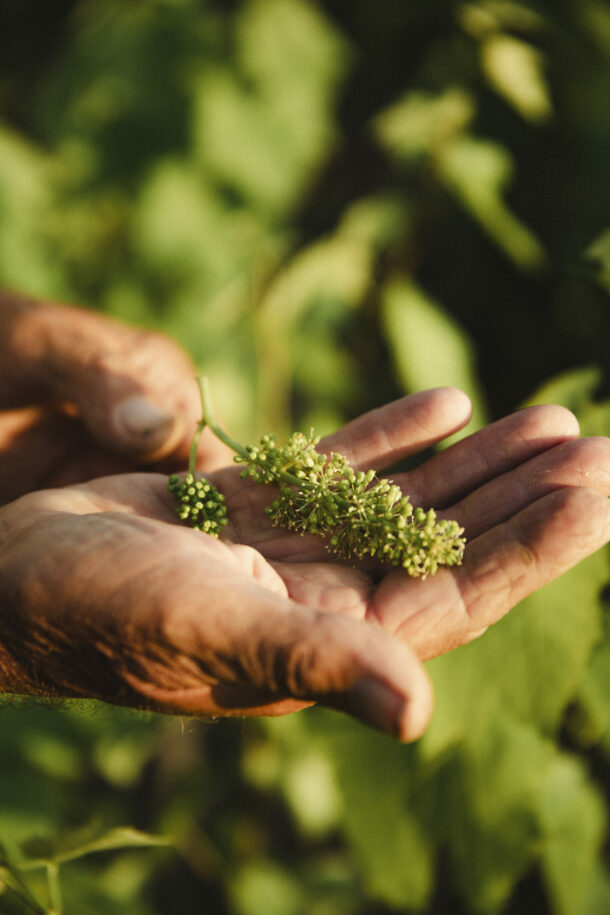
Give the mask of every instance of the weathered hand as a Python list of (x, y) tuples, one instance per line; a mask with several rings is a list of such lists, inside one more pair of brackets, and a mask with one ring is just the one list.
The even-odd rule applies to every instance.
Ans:
[[(410, 739), (422, 732), (430, 713), (430, 689), (420, 664), (409, 648), (382, 632), (380, 628), (334, 615), (335, 608), (343, 611), (369, 587), (365, 577), (321, 561), (311, 565), (312, 590), (293, 599), (282, 577), (282, 564), (271, 565), (252, 547), (213, 539), (178, 523), (166, 487), (167, 477), (155, 474), (129, 474), (106, 478), (92, 483), (29, 494), (0, 510), (0, 688), (7, 692), (74, 697), (92, 697), (117, 704), (197, 715), (282, 714), (316, 701), (342, 708), (383, 729)], [(325, 592), (332, 593), (333, 607), (324, 607)]]
[[(2, 511), (5, 544), (0, 563), (0, 591), (4, 605), (2, 640), (17, 689), (51, 691), (192, 714), (282, 714), (315, 700), (343, 710), (407, 740), (424, 730), (431, 708), (430, 689), (418, 659), (439, 654), (472, 639), (524, 597), (606, 542), (610, 535), (610, 442), (605, 439), (578, 440), (575, 419), (560, 407), (537, 407), (517, 413), (439, 454), (408, 474), (394, 476), (417, 504), (438, 506), (464, 524), (469, 538), (463, 567), (421, 581), (381, 567), (357, 568), (334, 561), (315, 538), (294, 536), (269, 526), (261, 508), (272, 498), (269, 490), (241, 479), (233, 466), (217, 472), (213, 480), (226, 493), (231, 521), (222, 543), (177, 524), (164, 477), (152, 474), (119, 476), (68, 489), (31, 494)], [(384, 466), (430, 445), (465, 424), (469, 408), (466, 398), (457, 391), (441, 390), (406, 398), (354, 421), (320, 446), (345, 452), (356, 466)]]
[[(0, 505), (30, 490), (77, 482), (150, 465), (165, 459), (164, 467), (184, 467), (200, 409), (194, 379), (196, 371), (187, 355), (178, 345), (162, 335), (137, 329), (82, 309), (35, 302), (10, 293), (0, 292)], [(203, 438), (200, 456), (208, 469), (227, 462), (226, 448), (208, 434)]]

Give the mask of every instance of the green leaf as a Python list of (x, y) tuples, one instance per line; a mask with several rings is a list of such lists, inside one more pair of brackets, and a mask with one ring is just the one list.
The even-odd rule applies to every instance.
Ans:
[(475, 114), (475, 104), (472, 95), (461, 88), (452, 87), (437, 95), (416, 91), (410, 91), (396, 103), (379, 114), (373, 123), (374, 131), (381, 144), (400, 160), (416, 159), (426, 154), (437, 154), (442, 148), (471, 123)]
[(579, 699), (583, 704), (588, 717), (586, 724), (586, 732), (583, 736), (588, 744), (602, 741), (607, 754), (610, 756), (610, 706), (608, 700), (610, 693), (610, 637), (608, 634), (603, 644), (596, 650), (589, 665), (579, 693)]
[[(11, 907), (6, 910), (9, 915), (13, 915), (13, 912), (36, 913), (40, 915), (45, 915), (45, 909), (36, 899), (24, 881), (17, 866), (11, 859), (3, 845), (0, 845), (0, 907), (5, 911), (3, 907), (5, 902)], [(21, 902), (21, 907), (17, 907)]]
[(545, 264), (546, 256), (541, 244), (532, 232), (512, 211), (504, 201), (504, 191), (512, 176), (513, 164), (511, 155), (505, 148), (496, 142), (467, 135), (460, 135), (444, 149), (438, 164), (440, 177), (465, 208), (480, 224), (489, 236), (519, 268), (525, 271), (537, 270)]
[(509, 714), (505, 713), (491, 721), (484, 736), (478, 735), (472, 740), (467, 736), (452, 761), (427, 788), (427, 821), (437, 840), (446, 840), (449, 849), (453, 879), (470, 912), (491, 915), (500, 911), (519, 879), (523, 876), (537, 848), (539, 830), (535, 815), (534, 800), (554, 750), (552, 745), (542, 740), (534, 729), (514, 721)]
[(599, 403), (591, 403), (578, 414), (580, 425), (581, 434), (585, 436), (601, 435), (602, 436), (610, 436), (610, 399)]
[[(224, 186), (232, 189), (271, 219), (281, 218), (295, 206), (311, 179), (313, 169), (329, 151), (334, 138), (331, 115), (331, 106), (339, 77), (343, 70), (343, 45), (333, 27), (314, 6), (299, 0), (253, 0), (237, 20), (237, 65), (232, 72), (226, 67), (207, 67), (197, 86), (194, 131), (198, 161)], [(246, 79), (241, 79), (240, 69), (245, 71)]]
[(232, 900), (232, 910), (238, 915), (259, 915), (263, 912), (267, 915), (300, 915), (306, 910), (303, 890), (295, 877), (289, 871), (270, 861), (257, 860), (251, 863), (246, 863), (234, 872), (230, 885), (230, 893)]
[(572, 370), (551, 378), (538, 388), (527, 400), (525, 405), (556, 403), (564, 406), (578, 415), (590, 404), (593, 395), (601, 380), (602, 374), (599, 368), (592, 366)]
[(437, 697), (436, 709), (429, 729), (421, 743), (426, 755), (435, 756), (460, 740), (485, 740), (486, 732), (495, 718), (510, 713), (514, 719), (551, 735), (557, 728), (564, 709), (575, 695), (583, 679), (590, 656), (601, 635), (599, 594), (607, 579), (607, 553), (602, 549), (558, 579), (529, 597), (478, 640), (429, 663)]
[(610, 400), (596, 402), (594, 398), (596, 390), (602, 381), (602, 370), (595, 365), (572, 370), (552, 378), (540, 387), (527, 401), (526, 405), (549, 403), (561, 404), (576, 414), (579, 421), (582, 435), (610, 435)]
[[(315, 708), (302, 715), (265, 722), (265, 729), (282, 749), (283, 759), (280, 767), (283, 774), (295, 765), (297, 772), (304, 745), (313, 760), (322, 755), (333, 772), (332, 795), (328, 793), (328, 774), (324, 774), (320, 802), (325, 803), (329, 815), (326, 821), (329, 826), (333, 818), (345, 839), (357, 866), (358, 880), (363, 883), (367, 896), (410, 911), (417, 911), (424, 906), (432, 891), (434, 862), (434, 837), (421, 822), (415, 807), (415, 799), (420, 787), (421, 778), (416, 748), (403, 746), (380, 734), (366, 729), (346, 716), (340, 716), (323, 708)], [(292, 806), (294, 802), (294, 780), (284, 779), (284, 794)], [(295, 804), (297, 810), (304, 802)]]
[(584, 912), (591, 892), (606, 823), (605, 811), (602, 799), (587, 779), (582, 765), (578, 760), (558, 755), (536, 797), (537, 811), (543, 834), (542, 851), (542, 867), (556, 915), (579, 915)]
[(594, 261), (598, 266), (597, 276), (598, 282), (610, 293), (610, 229), (606, 229), (587, 249), (585, 255), (588, 259)]
[(417, 911), (425, 905), (432, 891), (434, 858), (432, 837), (412, 811), (414, 795), (417, 789), (417, 760), (413, 748), (401, 746), (381, 735), (369, 732), (355, 724), (336, 732), (332, 740), (332, 762), (336, 770), (337, 784), (343, 798), (343, 829), (358, 862), (361, 876), (370, 895), (389, 904)]
[(20, 865), (22, 869), (29, 870), (45, 866), (49, 863), (62, 864), (93, 853), (132, 848), (167, 846), (172, 844), (171, 839), (161, 836), (157, 836), (142, 832), (129, 826), (115, 828), (102, 832), (94, 827), (87, 827), (76, 832), (61, 835), (51, 840), (34, 838), (25, 843), (22, 850), (29, 860)]
[[(463, 89), (453, 87), (436, 96), (418, 92), (409, 92), (403, 99), (380, 114), (374, 122), (375, 133), (380, 141), (398, 160), (408, 162), (427, 157), (435, 175), (453, 194), (511, 260), (523, 270), (536, 270), (545, 264), (546, 256), (541, 244), (532, 232), (509, 208), (504, 199), (505, 190), (512, 177), (513, 160), (509, 151), (500, 143), (475, 136), (467, 131), (476, 111), (474, 98)], [(514, 103), (519, 95), (522, 113), (541, 118), (547, 114), (541, 91), (535, 97), (532, 88), (533, 70), (539, 65), (532, 49), (518, 40), (497, 36), (489, 39), (483, 62), (489, 76), (494, 78), (499, 89), (501, 77), (503, 92), (508, 89), (508, 81), (504, 79), (508, 56), (517, 57), (521, 72), (528, 68), (528, 79), (518, 87), (513, 80), (510, 84)]]
[(265, 321), (275, 324), (292, 325), (319, 299), (338, 300), (348, 306), (354, 306), (360, 303), (371, 282), (371, 258), (369, 245), (347, 233), (339, 233), (334, 236), (323, 238), (299, 251), (274, 278), (262, 299), (261, 306)]
[[(298, 356), (302, 349), (301, 327), (312, 310), (321, 310), (328, 319), (334, 310), (343, 316), (348, 314), (362, 301), (371, 281), (372, 258), (368, 243), (348, 233), (339, 232), (333, 236), (323, 238), (299, 251), (277, 274), (269, 284), (258, 305), (255, 321), (262, 401), (265, 405), (265, 421), (280, 434), (287, 432), (282, 427), (290, 415), (290, 390), (295, 369), (300, 369)], [(341, 354), (335, 362), (338, 376), (343, 361), (351, 376), (349, 358)], [(312, 342), (313, 361), (317, 345)], [(329, 350), (322, 341), (322, 349)], [(315, 364), (309, 371), (315, 373)]]
[(465, 332), (445, 310), (416, 285), (403, 280), (396, 280), (388, 285), (384, 291), (382, 306), (383, 330), (392, 354), (397, 373), (405, 391), (413, 391), (446, 385), (458, 387), (467, 393), (473, 403), (473, 416), (467, 431), (471, 431), (484, 425), (486, 413), (483, 394), (476, 377), (474, 350)]
[(311, 747), (306, 750), (292, 756), (282, 773), (281, 784), (283, 792), (290, 805), (302, 831), (305, 835), (314, 837), (326, 834), (337, 825), (340, 815), (341, 803), (332, 764), (326, 753), (322, 752), (319, 747)]
[[(253, 250), (259, 249), (264, 240), (264, 229), (253, 213), (238, 207), (228, 207), (220, 192), (187, 162), (176, 159), (159, 159), (145, 180), (134, 215), (132, 235), (134, 248), (154, 276), (182, 284), (196, 284), (199, 296), (204, 301), (251, 268)], [(215, 317), (227, 320), (222, 312)]]
[(584, 909), (584, 915), (599, 915), (599, 913), (610, 911), (610, 874), (606, 865), (603, 861), (599, 861), (592, 877), (588, 899)]
[(25, 139), (4, 129), (0, 123), (0, 211), (2, 215), (0, 222), (0, 273), (3, 285), (15, 287), (34, 295), (48, 296), (64, 294), (65, 288), (61, 280), (61, 269), (45, 242), (43, 230), (56, 202), (51, 159)]
[(425, 789), (420, 801), (437, 841), (448, 842), (454, 881), (471, 912), (494, 915), (502, 910), (513, 889), (539, 854), (556, 915), (579, 915), (589, 894), (604, 825), (603, 802), (587, 779), (579, 761), (562, 754), (532, 726), (515, 721), (509, 712), (503, 712), (490, 721), (484, 736), (477, 734), (466, 735), (450, 762)]
[(494, 33), (486, 37), (481, 46), (481, 65), (487, 79), (492, 87), (508, 101), (510, 105), (526, 119), (535, 122), (547, 121), (552, 115), (553, 111), (548, 88), (544, 73), (544, 59), (539, 51), (530, 44), (512, 36), (499, 33)]
[(338, 233), (345, 238), (357, 241), (374, 251), (383, 251), (404, 237), (409, 226), (410, 216), (410, 202), (404, 197), (397, 197), (390, 193), (363, 197), (351, 203), (342, 216)]

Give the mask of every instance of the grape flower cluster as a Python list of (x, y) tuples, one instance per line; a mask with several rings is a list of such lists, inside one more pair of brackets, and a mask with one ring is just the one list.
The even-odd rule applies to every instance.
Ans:
[(410, 576), (423, 578), (435, 573), (440, 566), (452, 566), (461, 564), (465, 545), (463, 530), (455, 520), (438, 520), (434, 509), (413, 508), (409, 499), (390, 479), (377, 479), (374, 471), (355, 471), (342, 454), (324, 455), (317, 450), (319, 439), (312, 434), (294, 433), (284, 447), (278, 446), (274, 434), (264, 435), (257, 446), (243, 446), (230, 439), (214, 420), (204, 379), (199, 379), (205, 416), (198, 428), (191, 453), (190, 471), (182, 481), (176, 474), (170, 477), (168, 487), (177, 503), (177, 514), (188, 524), (216, 537), (227, 523), (225, 499), (206, 479), (196, 479), (193, 467), (199, 435), (205, 425), (234, 450), (236, 463), (243, 465), (241, 476), (262, 484), (276, 484), (277, 496), (265, 510), (272, 523), (295, 532), (324, 535), (329, 550), (347, 559), (377, 558), (383, 562), (405, 569)]
[(193, 473), (188, 472), (183, 480), (175, 473), (170, 476), (168, 482), (168, 489), (177, 503), (177, 513), (179, 518), (193, 527), (213, 536), (218, 537), (222, 529), (228, 522), (224, 495), (205, 478), (196, 479)]
[(264, 435), (259, 446), (247, 446), (245, 455), (237, 455), (235, 461), (246, 465), (241, 475), (260, 483), (278, 483), (278, 497), (264, 510), (274, 524), (296, 532), (326, 535), (328, 548), (344, 558), (359, 559), (370, 556), (403, 568), (413, 577), (425, 577), (436, 572), (440, 565), (452, 566), (461, 563), (465, 542), (462, 528), (453, 520), (437, 520), (435, 511), (413, 507), (397, 485), (386, 479), (377, 479), (374, 471), (355, 471), (342, 454), (332, 453), (327, 456), (315, 450), (319, 440), (311, 431), (309, 436), (296, 432), (285, 447), (278, 447), (274, 435)]

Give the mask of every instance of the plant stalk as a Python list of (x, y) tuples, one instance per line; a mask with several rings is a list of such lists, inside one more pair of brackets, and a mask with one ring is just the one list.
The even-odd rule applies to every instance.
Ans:
[(63, 907), (61, 891), (59, 879), (59, 867), (56, 862), (49, 861), (46, 867), (46, 871), (50, 906), (49, 915), (62, 915), (63, 911)]
[[(198, 442), (203, 428), (207, 425), (216, 437), (248, 462), (251, 460), (245, 448), (225, 432), (218, 423), (215, 415), (210, 391), (208, 378), (200, 375), (197, 379), (200, 391), (203, 417), (197, 428), (191, 449), (189, 465), (189, 471), (194, 474)], [(307, 489), (313, 489), (316, 485), (282, 470), (278, 475), (278, 479), (297, 487)], [(347, 501), (335, 493), (337, 500), (347, 505)]]

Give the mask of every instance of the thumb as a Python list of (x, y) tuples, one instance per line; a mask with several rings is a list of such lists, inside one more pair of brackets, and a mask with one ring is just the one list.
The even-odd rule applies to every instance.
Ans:
[(296, 621), (301, 635), (290, 645), (279, 644), (279, 657), (286, 656), (286, 679), (294, 694), (301, 694), (325, 706), (342, 711), (371, 726), (403, 741), (413, 741), (423, 734), (429, 722), (433, 708), (432, 687), (421, 663), (409, 647), (369, 623), (348, 618), (316, 613), (313, 621), (310, 613), (305, 613), (303, 619)]
[(39, 309), (37, 315), (40, 344), (38, 362), (42, 388), (46, 398), (71, 404), (94, 439), (105, 447), (141, 460), (156, 460), (178, 450), (188, 453), (188, 443), (196, 423), (199, 411), (193, 365), (181, 348), (162, 335), (137, 329), (81, 309), (54, 305)]
[(109, 418), (110, 422), (104, 436), (103, 426), (98, 427), (94, 434), (99, 438), (101, 434), (106, 445), (113, 437), (115, 447), (119, 450), (129, 452), (141, 457), (142, 460), (157, 460), (172, 452), (184, 435), (184, 424), (181, 419), (170, 414), (165, 406), (161, 406), (149, 392), (135, 392), (123, 391), (119, 396), (115, 396), (115, 403), (110, 398), (106, 405), (105, 417)]
[[(164, 629), (176, 652), (171, 670), (137, 683), (129, 676), (130, 683), (158, 710), (197, 715), (238, 715), (281, 714), (314, 702), (339, 710), (404, 741), (416, 739), (424, 732), (432, 712), (433, 702), (431, 685), (421, 663), (409, 647), (370, 623), (315, 611), (257, 585), (238, 583), (234, 576), (230, 589), (219, 581), (218, 594), (213, 573), (207, 577), (204, 603), (193, 599), (192, 580), (184, 592), (179, 581), (174, 580), (171, 621)], [(180, 657), (188, 657), (189, 669), (199, 671), (194, 680), (182, 678)]]

